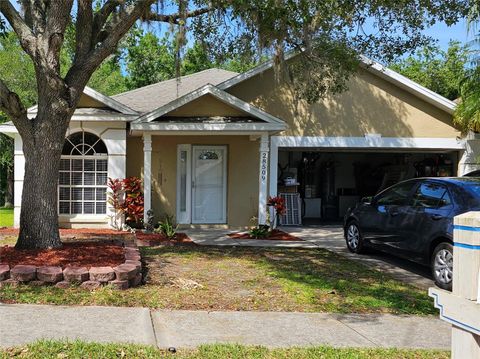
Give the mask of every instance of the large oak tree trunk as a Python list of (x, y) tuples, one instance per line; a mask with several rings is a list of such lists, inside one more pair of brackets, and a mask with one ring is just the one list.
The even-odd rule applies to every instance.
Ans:
[[(20, 226), (19, 238), (16, 245), (17, 249), (53, 248), (61, 246), (58, 223), (57, 198), (57, 183), (60, 161), (66, 130), (72, 112), (68, 109), (56, 110), (49, 106), (39, 109), (37, 121), (41, 124), (30, 138), (23, 139), (23, 150), (25, 158), (25, 171), (21, 205)], [(49, 116), (49, 121), (42, 121), (42, 116)]]

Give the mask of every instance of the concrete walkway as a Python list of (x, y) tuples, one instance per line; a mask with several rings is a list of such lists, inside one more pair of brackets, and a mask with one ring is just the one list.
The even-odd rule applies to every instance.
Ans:
[(434, 317), (378, 315), (347, 315), (316, 313), (256, 312), (158, 311), (151, 311), (145, 308), (91, 307), (74, 307), (31, 305), (0, 305), (0, 348), (20, 345), (44, 338), (53, 339), (78, 339), (97, 342), (125, 342), (152, 345), (160, 347), (192, 347), (207, 343), (235, 343), (273, 347), (325, 345), (337, 347), (388, 347), (411, 348), (450, 349), (450, 326)]
[(350, 253), (346, 247), (343, 235), (343, 228), (339, 225), (324, 225), (320, 226), (292, 227), (281, 227), (282, 230), (302, 239), (301, 241), (247, 240), (228, 237), (228, 233), (233, 232), (227, 230), (207, 229), (203, 230), (199, 229), (183, 231), (197, 244), (201, 245), (224, 246), (263, 247), (282, 248), (319, 248), (326, 249), (364, 264), (391, 275), (395, 279), (408, 283), (425, 290), (435, 285), (432, 279), (428, 268), (403, 259), (397, 258), (388, 254), (377, 252), (359, 255)]

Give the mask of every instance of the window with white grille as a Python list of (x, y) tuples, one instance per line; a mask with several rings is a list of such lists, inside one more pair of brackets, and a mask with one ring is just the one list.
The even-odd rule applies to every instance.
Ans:
[(97, 135), (83, 131), (72, 134), (66, 139), (62, 153), (58, 185), (58, 211), (60, 215), (68, 215), (85, 214), (89, 215), (100, 214), (106, 214), (108, 165), (108, 153), (104, 143)]

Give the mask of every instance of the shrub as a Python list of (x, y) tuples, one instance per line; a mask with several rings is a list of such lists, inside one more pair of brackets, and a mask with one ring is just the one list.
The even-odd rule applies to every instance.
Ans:
[(270, 226), (266, 225), (260, 225), (250, 229), (249, 233), (251, 237), (258, 239), (259, 238), (267, 238), (270, 234)]
[(178, 225), (173, 222), (175, 222), (173, 218), (173, 216), (166, 215), (163, 221), (158, 222), (158, 227), (155, 231), (162, 234), (167, 238), (170, 239), (174, 239), (176, 235), (176, 232), (178, 228)]
[(143, 181), (137, 177), (130, 177), (123, 180), (123, 187), (125, 194), (125, 199), (123, 205), (123, 210), (125, 214), (126, 218), (125, 219), (126, 223), (133, 227), (138, 228), (143, 228), (144, 204), (144, 198), (141, 186)]

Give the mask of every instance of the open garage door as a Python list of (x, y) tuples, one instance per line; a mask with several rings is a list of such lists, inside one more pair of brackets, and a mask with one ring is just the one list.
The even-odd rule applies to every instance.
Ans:
[[(337, 222), (342, 219), (348, 208), (355, 205), (362, 197), (372, 196), (384, 189), (400, 181), (417, 177), (435, 177), (456, 176), (459, 157), (459, 150), (397, 151), (330, 149), (299, 148), (278, 148), (277, 193), (297, 196), (302, 223), (307, 224)], [(282, 223), (286, 224), (301, 224), (299, 223)]]

